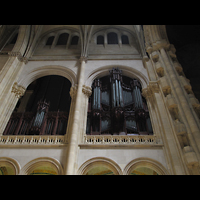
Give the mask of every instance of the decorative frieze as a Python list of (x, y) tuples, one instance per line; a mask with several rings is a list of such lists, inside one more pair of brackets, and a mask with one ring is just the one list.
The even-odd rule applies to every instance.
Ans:
[(17, 98), (21, 98), (24, 94), (26, 90), (23, 86), (18, 85), (17, 82), (15, 82), (12, 87), (12, 88), (11, 92), (14, 93), (15, 93), (15, 95)]

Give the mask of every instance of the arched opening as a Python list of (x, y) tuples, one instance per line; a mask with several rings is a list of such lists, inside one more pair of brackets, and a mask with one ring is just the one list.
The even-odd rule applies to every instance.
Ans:
[(58, 45), (66, 45), (68, 40), (69, 34), (67, 33), (62, 33), (62, 35), (61, 33), (58, 39), (57, 44)]
[(97, 37), (97, 44), (100, 44), (98, 45), (103, 44), (104, 44), (104, 36), (100, 35)]
[(52, 45), (52, 44), (54, 40), (55, 36), (50, 36), (47, 41), (46, 44), (47, 45)]
[(91, 135), (98, 135), (103, 134), (110, 135), (152, 135), (153, 133), (148, 109), (146, 101), (141, 94), (141, 90), (142, 88), (140, 82), (136, 79), (130, 78), (123, 75), (122, 71), (117, 68), (113, 68), (113, 69), (109, 71), (110, 75), (99, 78), (97, 78), (93, 81), (92, 88), (93, 91), (91, 96), (89, 99), (88, 114), (87, 119), (86, 134)]
[(139, 167), (138, 167), (132, 170), (130, 174), (128, 175), (159, 175), (157, 172), (150, 168), (141, 166)]
[(73, 36), (71, 40), (71, 45), (77, 45), (78, 43), (79, 37), (77, 36)]
[(52, 167), (47, 165), (42, 165), (40, 166), (35, 168), (31, 171), (30, 172), (28, 175), (58, 175), (56, 170)]
[(131, 161), (125, 166), (123, 173), (125, 175), (164, 175), (168, 174), (167, 170), (165, 168), (162, 164), (155, 160), (149, 158), (145, 158), (141, 157)]
[(89, 170), (87, 172), (85, 175), (115, 175), (113, 171), (108, 167), (107, 166), (102, 164), (99, 164), (95, 166)]
[(41, 158), (37, 158), (31, 161), (24, 166), (20, 173), (22, 175), (61, 175), (63, 174), (63, 170), (61, 165), (59, 161), (55, 160), (54, 158), (46, 157), (39, 157)]
[(78, 174), (81, 175), (118, 175), (122, 174), (121, 168), (119, 167), (117, 163), (116, 164), (113, 160), (103, 157), (95, 157), (97, 158), (93, 158), (89, 160), (88, 160), (81, 165), (78, 171)]
[(122, 44), (129, 44), (129, 41), (128, 36), (124, 35), (121, 36)]
[(107, 34), (107, 40), (108, 44), (118, 44), (118, 37), (116, 33), (112, 32), (111, 32)]
[(0, 162), (0, 175), (16, 175), (16, 171), (13, 165), (7, 162)]
[(54, 75), (50, 75), (37, 79), (29, 85), (24, 95), (18, 102), (13, 112), (5, 130), (3, 134), (6, 135), (64, 135), (66, 132), (70, 106), (71, 100), (69, 93), (71, 85), (69, 80), (61, 76)]

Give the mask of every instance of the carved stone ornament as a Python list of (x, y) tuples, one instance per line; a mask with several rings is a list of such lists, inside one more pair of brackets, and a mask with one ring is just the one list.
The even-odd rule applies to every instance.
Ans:
[(17, 82), (15, 82), (12, 87), (11, 93), (12, 92), (16, 94), (14, 95), (18, 98), (21, 98), (24, 94), (26, 90), (25, 88), (17, 84)]
[(159, 87), (157, 82), (153, 81), (151, 81), (147, 87), (147, 88), (142, 89), (142, 96), (144, 96), (147, 100), (147, 98), (152, 96), (154, 93), (158, 93), (159, 91)]
[(76, 85), (71, 87), (70, 90), (70, 92), (69, 92), (72, 99), (76, 96), (78, 87), (77, 83)]
[(88, 86), (83, 85), (82, 90), (83, 93), (89, 98), (91, 96), (92, 92), (92, 88)]

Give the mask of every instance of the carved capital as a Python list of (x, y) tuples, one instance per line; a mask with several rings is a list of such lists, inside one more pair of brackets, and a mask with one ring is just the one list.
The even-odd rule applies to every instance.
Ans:
[(87, 63), (88, 57), (82, 56), (81, 56), (79, 60), (81, 64), (82, 61), (86, 61), (84, 62)]
[(83, 93), (89, 98), (91, 96), (92, 92), (92, 88), (88, 86), (83, 85), (82, 90)]
[(24, 94), (26, 90), (25, 88), (17, 84), (17, 82), (15, 82), (12, 87), (12, 88), (11, 92), (14, 93), (16, 94), (14, 95), (18, 98), (21, 98)]
[(70, 88), (70, 92), (69, 92), (72, 99), (76, 96), (78, 87), (77, 83), (76, 85)]

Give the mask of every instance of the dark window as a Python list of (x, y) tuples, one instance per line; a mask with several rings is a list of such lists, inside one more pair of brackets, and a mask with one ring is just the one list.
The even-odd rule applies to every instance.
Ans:
[(57, 43), (57, 45), (66, 45), (68, 40), (69, 34), (67, 33), (62, 33), (59, 37)]
[(54, 38), (54, 36), (50, 36), (52, 37), (49, 37), (46, 43), (46, 45), (52, 45)]
[(77, 45), (78, 43), (79, 37), (77, 36), (73, 36), (71, 41), (71, 45)]
[(122, 44), (129, 44), (129, 41), (128, 36), (124, 35), (121, 36)]
[(118, 38), (116, 33), (112, 32), (111, 32), (107, 34), (107, 40), (108, 44), (118, 44)]
[(97, 38), (97, 44), (104, 44), (104, 36), (99, 35)]

